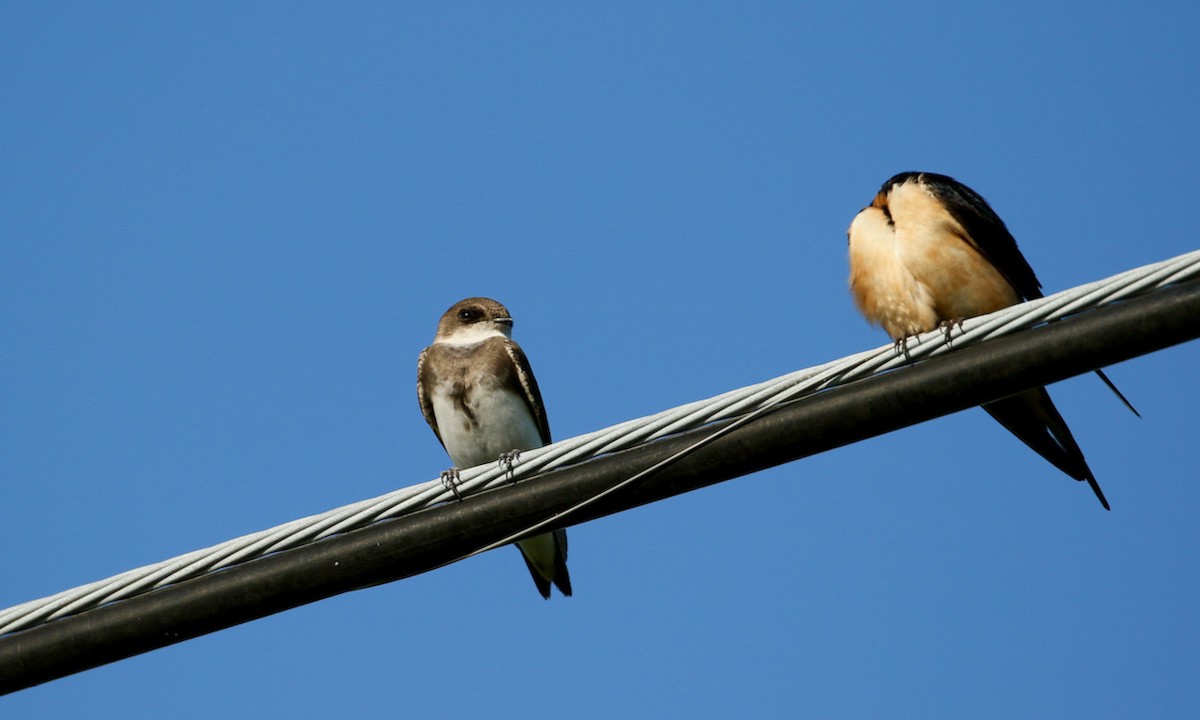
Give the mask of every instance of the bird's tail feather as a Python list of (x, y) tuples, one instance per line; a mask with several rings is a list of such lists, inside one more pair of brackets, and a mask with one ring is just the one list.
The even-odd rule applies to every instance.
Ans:
[(550, 597), (552, 584), (557, 587), (564, 596), (571, 596), (572, 592), (569, 575), (566, 564), (567, 554), (567, 546), (566, 531), (561, 528), (550, 533), (539, 535), (520, 541), (516, 544), (540, 594), (546, 599)]
[(996, 420), (1029, 447), (1070, 477), (1080, 481), (1087, 481), (1104, 508), (1109, 511), (1110, 506), (1066, 423), (1052, 402), (1045, 388), (1036, 388), (1017, 395), (987, 404), (982, 407)]
[(1103, 371), (1099, 369), (1095, 371), (1097, 375), (1117, 397), (1132, 413), (1140, 419), (1141, 415), (1137, 410), (1108, 377)]

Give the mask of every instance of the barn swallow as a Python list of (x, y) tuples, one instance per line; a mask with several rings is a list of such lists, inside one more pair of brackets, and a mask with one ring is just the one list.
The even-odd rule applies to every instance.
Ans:
[[(525, 353), (511, 338), (513, 320), (507, 309), (495, 300), (477, 297), (460, 301), (443, 313), (433, 342), (418, 358), (417, 394), (422, 413), (456, 467), (470, 467), (498, 460), (510, 462), (515, 453), (551, 443), (550, 431), (540, 392)], [(564, 528), (516, 542), (540, 594), (548, 600), (553, 583), (565, 597), (572, 594), (567, 565), (567, 537)]]
[[(908, 337), (943, 326), (948, 333), (953, 324), (1021, 302), (1042, 297), (1041, 285), (1003, 221), (977, 192), (948, 176), (922, 172), (904, 172), (886, 181), (870, 205), (857, 214), (849, 228), (850, 288), (858, 309), (871, 322), (879, 325), (901, 346)], [(1111, 508), (1069, 429), (1043, 386), (983, 405), (984, 409), (1011, 433), (1067, 475), (1079, 481), (1086, 480), (1105, 509)], [(1095, 371), (1130, 409), (1137, 412), (1101, 371)]]

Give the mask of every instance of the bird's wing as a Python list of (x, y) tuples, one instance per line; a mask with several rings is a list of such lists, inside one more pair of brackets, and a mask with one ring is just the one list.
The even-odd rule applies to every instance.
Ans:
[(439, 431), (431, 397), (426, 391), (426, 387), (431, 387), (432, 381), (426, 365), (426, 361), (431, 348), (427, 348), (419, 354), (417, 369), (417, 389), (418, 401), (424, 418), (431, 428), (441, 444), (445, 447)]
[(965, 185), (950, 177), (933, 173), (920, 173), (919, 181), (937, 197), (951, 215), (967, 233), (967, 240), (1003, 275), (1023, 299), (1028, 300), (1042, 297), (1041, 286), (1031, 266), (1020, 251), (1015, 239), (1002, 220), (992, 209), (983, 197)]
[(528, 360), (521, 348), (516, 342), (509, 340), (505, 342), (505, 348), (513, 364), (517, 377), (524, 392), (525, 399), (530, 411), (535, 419), (543, 444), (550, 444), (551, 436), (548, 421), (540, 391)]

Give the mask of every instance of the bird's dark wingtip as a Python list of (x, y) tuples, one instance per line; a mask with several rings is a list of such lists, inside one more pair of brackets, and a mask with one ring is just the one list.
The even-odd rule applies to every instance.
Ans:
[[(551, 582), (542, 576), (533, 565), (522, 550), (521, 555), (539, 592), (544, 599), (549, 600), (551, 593)], [(519, 546), (513, 545), (519, 549), (520, 550)]]
[(564, 597), (568, 597), (572, 596), (572, 590), (569, 572), (566, 563), (566, 553), (567, 545), (566, 534), (564, 530), (555, 531), (555, 535), (557, 550), (555, 560), (555, 565), (554, 576), (552, 580), (554, 585), (558, 588)]
[(558, 587), (561, 593), (565, 597), (571, 597), (572, 593), (570, 585), (568, 583), (565, 587), (562, 583), (556, 583), (556, 587)]
[(1086, 479), (1091, 488), (1106, 511), (1111, 511), (1111, 507), (1097, 481), (1090, 474)]

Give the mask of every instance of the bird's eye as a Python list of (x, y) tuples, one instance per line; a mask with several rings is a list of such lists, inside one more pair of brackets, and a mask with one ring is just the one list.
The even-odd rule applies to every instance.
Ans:
[(472, 308), (460, 310), (458, 314), (459, 319), (465, 322), (473, 321), (478, 315), (478, 311)]

